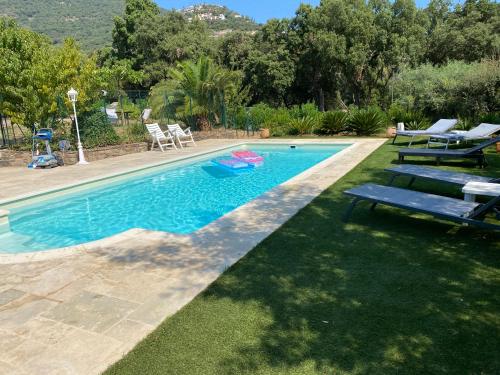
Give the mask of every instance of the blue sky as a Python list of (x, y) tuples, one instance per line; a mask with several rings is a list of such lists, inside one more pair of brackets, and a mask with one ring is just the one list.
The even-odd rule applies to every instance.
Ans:
[[(203, 2), (206, 3), (223, 5), (244, 15), (249, 16), (258, 22), (263, 23), (271, 18), (280, 18), (293, 16), (300, 3), (306, 3), (314, 5), (318, 5), (321, 0), (235, 0), (155, 0), (159, 5), (166, 9), (177, 8), (182, 8), (189, 5), (198, 4)], [(418, 6), (424, 6), (427, 4), (427, 0), (416, 0)]]

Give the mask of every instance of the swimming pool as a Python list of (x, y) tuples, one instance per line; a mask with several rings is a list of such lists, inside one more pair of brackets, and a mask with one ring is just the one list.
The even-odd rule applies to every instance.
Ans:
[(285, 145), (244, 145), (237, 148), (254, 150), (265, 158), (263, 165), (244, 172), (232, 173), (213, 164), (212, 159), (228, 154), (236, 148), (206, 155), (188, 162), (169, 164), (159, 170), (131, 176), (118, 182), (104, 184), (100, 186), (51, 198), (37, 203), (9, 209), (10, 231), (0, 235), (0, 253), (24, 253), (71, 246), (105, 238), (135, 228), (139, 228), (183, 234), (189, 234), (199, 229), (326, 159), (344, 149), (350, 145), (299, 145), (295, 148)]

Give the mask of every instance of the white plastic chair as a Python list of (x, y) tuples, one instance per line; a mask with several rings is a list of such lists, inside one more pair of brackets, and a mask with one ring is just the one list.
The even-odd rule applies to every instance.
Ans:
[(143, 110), (141, 116), (141, 120), (143, 124), (148, 120), (149, 120), (150, 116), (151, 116), (152, 110), (151, 108), (147, 108)]
[(190, 143), (192, 143), (195, 147), (196, 145), (191, 130), (188, 128), (183, 130), (180, 126), (179, 124), (174, 124), (170, 125), (167, 125), (168, 127), (169, 132), (173, 135), (178, 142), (181, 148)]
[(113, 124), (117, 123), (119, 118), (117, 113), (116, 110), (117, 109), (111, 108), (105, 108), (106, 114), (110, 122)]
[(146, 127), (149, 133), (153, 139), (153, 142), (151, 147), (151, 151), (153, 150), (156, 143), (157, 143), (161, 151), (164, 152), (164, 148), (168, 149), (168, 147), (173, 147), (171, 148), (178, 149), (175, 143), (175, 139), (169, 131), (163, 132), (157, 123), (154, 124), (147, 124)]

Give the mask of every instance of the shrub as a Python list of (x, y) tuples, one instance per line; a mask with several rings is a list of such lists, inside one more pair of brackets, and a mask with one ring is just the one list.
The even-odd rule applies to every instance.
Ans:
[(356, 133), (356, 135), (361, 136), (368, 136), (376, 134), (380, 131), (387, 125), (387, 121), (385, 116), (381, 110), (375, 107), (371, 107), (366, 109), (357, 109), (353, 110), (349, 116), (348, 125), (349, 130)]
[(496, 124), (500, 124), (500, 112), (493, 112), (482, 116), (480, 120), (481, 123), (487, 123)]
[(334, 135), (346, 130), (348, 118), (348, 113), (341, 111), (331, 111), (324, 113), (321, 122), (320, 126), (315, 129), (315, 134), (326, 135)]
[(474, 121), (469, 118), (460, 118), (456, 126), (455, 127), (456, 130), (470, 130), (472, 127), (474, 123)]
[(303, 135), (312, 134), (314, 128), (318, 121), (313, 117), (307, 116), (300, 118), (293, 118), (291, 121), (287, 130), (287, 135)]
[(393, 80), (394, 93), (397, 103), (406, 108), (413, 108), (433, 117), (440, 118), (449, 116), (454, 117), (458, 115), (477, 119), (483, 114), (499, 111), (500, 95), (498, 88), (500, 81), (500, 62), (496, 60), (487, 60), (468, 64), (461, 61), (450, 62), (443, 66), (423, 65), (415, 69), (405, 70)]
[(264, 124), (271, 120), (273, 114), (276, 110), (272, 108), (268, 105), (263, 103), (260, 103), (253, 107), (249, 110), (249, 114), (251, 121), (255, 128), (263, 127)]
[(94, 109), (88, 112), (84, 113), (80, 116), (79, 126), (80, 128), (80, 135), (85, 147), (90, 148), (120, 144), (120, 138), (115, 131), (108, 119), (107, 115), (100, 109)]
[(322, 114), (314, 103), (308, 103), (298, 106), (297, 105), (292, 107), (289, 111), (292, 118), (299, 119), (307, 117), (310, 118), (314, 118), (314, 119), (322, 117)]
[(405, 129), (410, 130), (417, 130), (424, 129), (430, 126), (430, 121), (421, 111), (417, 111), (407, 110), (402, 106), (395, 103), (389, 108), (388, 113), (388, 117), (392, 124), (396, 124), (402, 121), (405, 125)]

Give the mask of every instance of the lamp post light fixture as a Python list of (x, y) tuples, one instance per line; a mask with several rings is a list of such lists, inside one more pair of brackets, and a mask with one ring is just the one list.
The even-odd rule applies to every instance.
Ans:
[(68, 92), (67, 94), (69, 99), (72, 103), (74, 112), (75, 123), (76, 127), (77, 135), (78, 146), (77, 144), (78, 150), (79, 160), (78, 164), (83, 165), (88, 164), (88, 163), (85, 159), (85, 157), (83, 151), (83, 147), (81, 143), (79, 129), (78, 121), (76, 111), (76, 104), (78, 93), (74, 88), (71, 88)]

